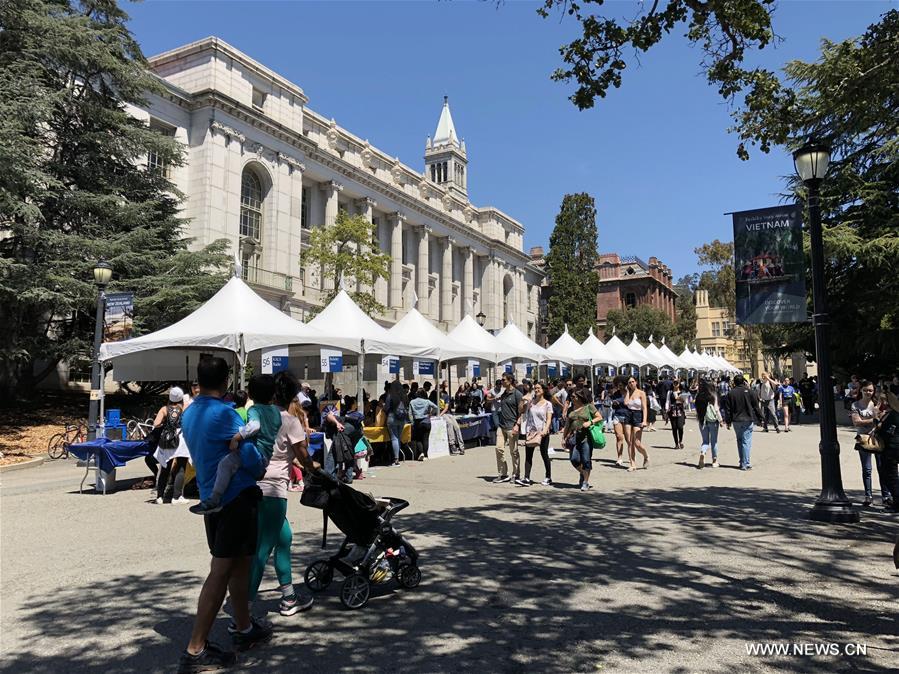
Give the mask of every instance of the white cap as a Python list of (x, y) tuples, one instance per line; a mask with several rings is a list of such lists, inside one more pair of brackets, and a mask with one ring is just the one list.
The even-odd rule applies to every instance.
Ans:
[(300, 403), (301, 407), (305, 408), (311, 406), (311, 399), (304, 393), (301, 390), (296, 397), (297, 401)]
[(184, 397), (184, 391), (179, 387), (175, 386), (170, 389), (169, 394), (169, 401), (175, 403), (182, 402)]
[(306, 390), (311, 388), (307, 382), (302, 382), (300, 385), (301, 390)]

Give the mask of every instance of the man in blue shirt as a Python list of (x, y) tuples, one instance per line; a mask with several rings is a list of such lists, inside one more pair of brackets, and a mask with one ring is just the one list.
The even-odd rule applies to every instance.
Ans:
[[(226, 590), (230, 591), (236, 629), (231, 633), (236, 650), (245, 650), (272, 637), (272, 628), (250, 618), (248, 595), (251, 560), (256, 551), (257, 539), (257, 509), (261, 494), (255, 480), (265, 471), (262, 457), (252, 442), (245, 441), (240, 446), (241, 468), (236, 472), (221, 499), (222, 509), (215, 513), (204, 515), (206, 535), (212, 559), (210, 570), (199, 597), (197, 613), (189, 643), (179, 662), (179, 674), (220, 669), (234, 664), (237, 656), (208, 641), (208, 635), (225, 598)], [(229, 369), (223, 358), (210, 357), (201, 359), (198, 368), (199, 394), (182, 416), (182, 432), (187, 443), (196, 472), (201, 499), (208, 498), (212, 490), (219, 461), (229, 454), (229, 443), (243, 423), (234, 408), (221, 400), (227, 391)]]

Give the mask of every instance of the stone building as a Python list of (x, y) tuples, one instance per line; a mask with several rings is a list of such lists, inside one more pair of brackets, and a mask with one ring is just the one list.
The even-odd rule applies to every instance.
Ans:
[(744, 329), (732, 321), (728, 309), (710, 306), (708, 290), (697, 289), (694, 294), (694, 301), (696, 312), (696, 335), (695, 346), (698, 350), (725, 357), (731, 364), (747, 373), (759, 373), (760, 365), (751, 359), (747, 350), (746, 335)]
[[(468, 158), (466, 145), (456, 132), (448, 102), (445, 98), (435, 133), (425, 144), (423, 170), (414, 169), (309, 107), (303, 89), (214, 36), (147, 59), (164, 87), (163, 95), (149, 94), (147, 107), (132, 111), (161, 133), (170, 134), (186, 146), (186, 163), (178, 167), (156, 167), (169, 172), (171, 180), (186, 196), (183, 214), (190, 219), (189, 233), (199, 246), (224, 237), (239, 254), (247, 281), (272, 303), (302, 321), (334, 285), (316, 266), (305, 264), (302, 256), (312, 228), (332, 225), (340, 209), (361, 215), (377, 225), (377, 246), (391, 257), (389, 278), (376, 281), (373, 294), (387, 309), (378, 319), (386, 325), (397, 321), (418, 300), (418, 309), (446, 331), (467, 314), (485, 313), (487, 329), (498, 329), (511, 320), (534, 338), (541, 274), (523, 251), (524, 225), (496, 208), (471, 204), (468, 195)], [(159, 163), (151, 154), (148, 165)]]
[(663, 311), (674, 321), (676, 317), (675, 312), (676, 293), (672, 286), (672, 274), (670, 268), (654, 257), (650, 257), (648, 263), (636, 256), (622, 257), (615, 253), (600, 253), (595, 267), (599, 276), (599, 290), (597, 295), (596, 312), (597, 334), (604, 337), (607, 316), (610, 310), (641, 306), (646, 304)]

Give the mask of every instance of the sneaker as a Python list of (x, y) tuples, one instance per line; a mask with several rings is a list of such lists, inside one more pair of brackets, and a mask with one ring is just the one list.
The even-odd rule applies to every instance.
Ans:
[(231, 634), (234, 646), (237, 651), (246, 651), (260, 644), (268, 642), (273, 637), (273, 628), (268, 624), (254, 617), (251, 620), (251, 627), (247, 633), (236, 631)]
[(527, 487), (529, 484), (527, 480), (525, 479), (514, 478), (513, 483), (514, 481), (514, 485)]
[(583, 491), (587, 491), (589, 488), (589, 483), (585, 482), (582, 482), (580, 486), (580, 490)]
[(545, 478), (540, 484), (543, 486), (552, 486), (553, 482), (550, 478)]
[(492, 483), (496, 484), (500, 483), (509, 482), (511, 478), (507, 475), (500, 475), (502, 476), (498, 476), (492, 480)]
[(306, 592), (300, 591), (300, 593), (292, 595), (289, 597), (282, 597), (279, 607), (279, 613), (283, 616), (291, 616), (301, 611), (309, 609), (314, 604), (314, 597)]
[(698, 465), (698, 469), (703, 469), (705, 464), (705, 455), (701, 453), (699, 458)]
[(429, 457), (427, 456), (423, 456), (419, 459), (424, 462), (429, 460)]
[(303, 490), (303, 487), (299, 484), (292, 484), (288, 487), (288, 491), (293, 492), (299, 492)]
[(396, 459), (393, 463), (389, 464), (389, 467), (396, 467), (400, 466), (400, 462), (397, 460)]
[(187, 504), (191, 502), (182, 495), (178, 499), (174, 499), (171, 503), (182, 504)]
[(778, 435), (781, 431), (779, 427), (777, 428), (775, 428), (776, 433), (778, 433)]
[(867, 507), (866, 508), (871, 506), (873, 502), (873, 497), (871, 496), (866, 496), (863, 503), (863, 507)]
[[(201, 501), (201, 502), (190, 507), (189, 510), (192, 514), (203, 515), (210, 514), (221, 511), (222, 507), (220, 504), (216, 505), (206, 501)], [(173, 501), (176, 503), (180, 501)]]
[(163, 499), (162, 497), (158, 497), (155, 499), (155, 503), (160, 505), (164, 503)]
[(192, 674), (199, 672), (215, 671), (233, 666), (236, 662), (236, 654), (231, 651), (225, 651), (214, 643), (207, 642), (205, 648), (199, 654), (193, 655), (185, 650), (180, 656), (177, 674)]
[(716, 460), (718, 459), (714, 459), (712, 463), (712, 467), (715, 468), (719, 468), (720, 466), (719, 462)]

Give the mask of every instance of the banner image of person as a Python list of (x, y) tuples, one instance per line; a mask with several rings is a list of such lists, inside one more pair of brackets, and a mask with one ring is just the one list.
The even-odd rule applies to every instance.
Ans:
[(108, 342), (122, 341), (130, 338), (133, 330), (133, 293), (129, 292), (106, 293), (105, 299), (104, 330), (103, 341)]
[(748, 325), (807, 321), (807, 311), (805, 285), (805, 263), (802, 244), (801, 209), (795, 204), (733, 213), (736, 292), (736, 323)]

